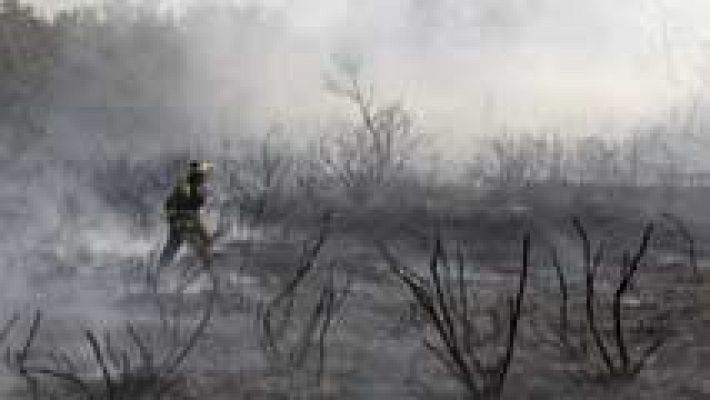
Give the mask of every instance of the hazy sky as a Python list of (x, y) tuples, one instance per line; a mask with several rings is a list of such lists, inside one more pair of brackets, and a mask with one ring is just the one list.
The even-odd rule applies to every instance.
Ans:
[[(292, 25), (294, 34), (310, 41), (323, 55), (344, 46), (361, 54), (368, 75), (382, 92), (403, 98), (437, 129), (467, 135), (506, 126), (516, 129), (559, 127), (571, 131), (582, 128), (591, 121), (626, 126), (661, 116), (670, 105), (682, 103), (701, 89), (710, 66), (710, 0), (307, 0), (251, 0), (256, 3), (281, 12)], [(303, 97), (301, 85), (313, 85), (317, 81), (304, 78), (300, 82), (273, 82), (281, 98), (298, 98), (300, 109), (311, 108), (311, 113), (318, 114), (323, 95), (319, 90)], [(59, 7), (91, 0), (32, 0), (43, 5)], [(316, 78), (326, 66), (321, 58), (302, 63), (300, 67), (317, 69)], [(159, 4), (202, 5), (211, 0), (164, 0)], [(274, 103), (276, 108), (290, 105)], [(294, 89), (291, 95), (283, 91)]]

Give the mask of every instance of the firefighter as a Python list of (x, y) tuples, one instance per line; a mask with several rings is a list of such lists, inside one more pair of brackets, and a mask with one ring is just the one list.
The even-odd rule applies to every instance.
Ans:
[(158, 265), (159, 270), (170, 264), (183, 243), (188, 243), (197, 254), (206, 269), (210, 267), (211, 257), (211, 246), (212, 238), (201, 218), (201, 211), (205, 204), (206, 197), (205, 192), (205, 182), (213, 167), (210, 163), (194, 160), (189, 162), (188, 169), (186, 176), (179, 180), (164, 204), (164, 210), (168, 225), (168, 237), (167, 242), (159, 258)]

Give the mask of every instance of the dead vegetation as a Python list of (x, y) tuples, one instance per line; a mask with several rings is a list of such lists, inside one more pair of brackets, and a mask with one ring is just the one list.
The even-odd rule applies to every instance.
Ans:
[[(606, 252), (608, 244), (603, 240), (594, 248), (588, 233), (579, 218), (573, 218), (573, 225), (581, 243), (582, 251), (583, 281), (580, 289), (569, 281), (567, 269), (562, 266), (555, 250), (551, 251), (552, 264), (558, 280), (560, 305), (557, 317), (539, 315), (531, 320), (532, 329), (542, 344), (555, 350), (557, 360), (563, 366), (563, 370), (578, 383), (597, 383), (604, 384), (633, 381), (658, 353), (676, 334), (679, 328), (672, 312), (661, 305), (661, 296), (641, 296), (638, 273), (648, 252), (654, 229), (654, 224), (647, 224), (643, 230), (637, 249), (633, 252), (626, 251), (622, 254), (618, 272), (602, 271), (609, 263)], [(603, 288), (600, 294), (599, 285)]]
[(357, 120), (331, 135), (322, 137), (319, 144), (319, 168), (328, 180), (332, 181), (343, 190), (344, 195), (357, 207), (365, 206), (385, 187), (404, 174), (407, 165), (412, 162), (423, 139), (422, 133), (417, 130), (411, 113), (398, 101), (377, 105), (373, 86), (363, 82), (360, 61), (348, 56), (341, 55), (332, 57), (337, 72), (326, 78), (326, 89), (350, 102), (355, 111)]
[(351, 290), (351, 281), (347, 273), (338, 269), (335, 261), (325, 264), (319, 263), (319, 256), (327, 240), (329, 231), (327, 226), (323, 226), (315, 239), (304, 242), (302, 254), (293, 278), (289, 279), (283, 288), (261, 311), (258, 318), (260, 326), (260, 341), (264, 354), (278, 373), (290, 373), (307, 369), (306, 364), (310, 355), (317, 354), (314, 375), (319, 383), (322, 379), (326, 368), (327, 335), (336, 321)]
[[(6, 358), (7, 365), (26, 382), (29, 394), (34, 399), (57, 399), (72, 398), (86, 400), (121, 400), (175, 398), (189, 398), (187, 389), (188, 377), (182, 371), (185, 361), (203, 335), (212, 317), (217, 295), (218, 279), (210, 273), (211, 288), (203, 300), (201, 316), (193, 321), (183, 307), (185, 292), (175, 293), (171, 306), (159, 304), (160, 318), (152, 321), (127, 322), (122, 329), (109, 328), (103, 329), (83, 327), (80, 334), (82, 339), (76, 348), (60, 349), (37, 341), (44, 316), (40, 311), (36, 312), (21, 347), (8, 350)], [(156, 298), (156, 302), (164, 301)]]
[[(439, 237), (434, 241), (425, 275), (417, 265), (409, 265), (383, 240), (374, 243), (389, 272), (412, 296), (417, 313), (423, 317), (423, 325), (416, 331), (430, 355), (465, 389), (470, 399), (502, 398), (512, 370), (516, 379), (526, 379), (525, 363), (516, 364), (520, 351), (560, 365), (561, 372), (573, 382), (602, 387), (636, 381), (642, 371), (653, 367), (653, 360), (682, 328), (672, 312), (663, 307), (662, 297), (645, 296), (644, 266), (654, 259), (648, 256), (657, 226), (646, 224), (635, 249), (614, 257), (604, 239), (595, 246), (586, 227), (577, 217), (572, 221), (580, 249), (581, 280), (576, 280), (570, 265), (563, 263), (554, 247), (548, 248), (558, 292), (538, 305), (536, 289), (528, 278), (538, 260), (531, 257), (531, 238), (527, 234), (522, 242), (521, 265), (512, 297), (502, 287), (495, 290), (504, 300), (496, 299), (473, 282), (476, 272), (459, 242), (454, 249)], [(213, 287), (203, 300), (201, 317), (186, 323), (189, 302), (184, 295), (186, 287), (195, 281), (195, 270), (173, 271), (181, 281), (160, 305), (158, 320), (127, 323), (123, 328), (81, 329), (78, 349), (52, 349), (40, 339), (41, 312), (35, 314), (24, 342), (8, 351), (7, 364), (22, 378), (34, 399), (61, 398), (122, 400), (148, 398), (180, 398), (188, 395), (189, 377), (180, 369), (211, 321), (219, 280), (210, 274)], [(353, 291), (352, 270), (345, 271), (324, 252), (335, 232), (327, 216), (315, 236), (303, 242), (301, 256), (280, 290), (258, 313), (258, 340), (272, 373), (296, 383), (301, 390), (307, 375), (317, 387), (328, 374), (329, 337), (344, 311), (344, 305)], [(20, 316), (14, 316), (0, 331), (1, 340), (12, 330), (16, 331)]]
[(672, 213), (666, 212), (661, 215), (662, 218), (669, 222), (677, 237), (681, 239), (684, 245), (683, 251), (687, 256), (687, 264), (690, 268), (692, 272), (694, 280), (698, 283), (702, 283), (702, 277), (698, 263), (698, 246), (696, 238), (688, 224), (680, 217)]
[(468, 270), (460, 245), (456, 253), (457, 273), (452, 272), (452, 267), (441, 239), (437, 239), (429, 264), (430, 279), (425, 278), (399, 261), (382, 242), (378, 244), (382, 255), (389, 265), (391, 270), (407, 287), (433, 330), (425, 333), (424, 343), (427, 349), (445, 366), (449, 373), (464, 385), (472, 399), (487, 399), (500, 397), (514, 355), (528, 274), (530, 246), (530, 237), (526, 235), (523, 241), (523, 255), (518, 287), (515, 296), (509, 298), (504, 309), (490, 308), (483, 313), (489, 317), (490, 325), (486, 327), (476, 303), (476, 296), (472, 293), (470, 278), (465, 277)]
[[(437, 173), (454, 181), (464, 177), (420, 161), (422, 138), (413, 115), (401, 101), (381, 101), (354, 60), (340, 59), (338, 76), (326, 81), (329, 90), (352, 106), (352, 115), (333, 131), (323, 133), (315, 154), (301, 155), (273, 132), (218, 163), (222, 196), (219, 235), (226, 235), (236, 224), (294, 226), (298, 234), (322, 222), (318, 236), (304, 242), (301, 258), (291, 263), (284, 286), (258, 313), (258, 327), (253, 332), (270, 367), (285, 377), (302, 372), (321, 381), (328, 371), (329, 340), (353, 293), (353, 268), (347, 271), (323, 254), (336, 229), (371, 240), (375, 236), (393, 241), (412, 232), (427, 244), (424, 233), (440, 211), (461, 211), (459, 237), (472, 237), (471, 231), (491, 237), (484, 245), (492, 254), (508, 256), (508, 240), (527, 217), (557, 221), (572, 210), (597, 221), (584, 225), (575, 219), (575, 260), (582, 266), (579, 280), (569, 261), (560, 259), (564, 243), (549, 251), (558, 291), (536, 304), (530, 275), (537, 270), (529, 236), (522, 241), (522, 264), (512, 297), (500, 286), (493, 291), (506, 297), (500, 304), (473, 284), (471, 262), (459, 246), (452, 255), (443, 239), (435, 240), (426, 274), (408, 264), (383, 241), (376, 246), (399, 287), (404, 286), (424, 324), (415, 334), (433, 358), (475, 399), (503, 397), (512, 376), (525, 382), (537, 377), (521, 357), (549, 355), (573, 381), (600, 386), (639, 381), (684, 327), (660, 289), (676, 281), (645, 284), (655, 259), (648, 257), (661, 223), (646, 226), (635, 250), (612, 255), (608, 238), (596, 245), (589, 234), (606, 220), (634, 220), (642, 214), (640, 204), (677, 184), (682, 190), (667, 190), (672, 201), (705, 194), (701, 176), (686, 170), (667, 152), (668, 164), (652, 156), (668, 144), (653, 132), (611, 142), (595, 137), (568, 140), (565, 133), (500, 136), (459, 166), (468, 169), (469, 182), (447, 186), (438, 182)], [(114, 145), (131, 154), (140, 133), (185, 130), (196, 94), (185, 89), (183, 38), (198, 38), (214, 22), (211, 13), (194, 16), (193, 25), (183, 27), (148, 13), (135, 20), (88, 10), (62, 13), (53, 21), (39, 18), (32, 9), (13, 0), (0, 1), (0, 20), (7, 37), (24, 38), (0, 43), (9, 60), (2, 72), (0, 99), (3, 105), (3, 165), (11, 166), (36, 145), (47, 138), (72, 144), (77, 138), (64, 132), (90, 128), (91, 136), (106, 138), (99, 159), (114, 155)], [(117, 400), (190, 396), (186, 359), (208, 332), (218, 294), (219, 280), (197, 266), (175, 272), (177, 284), (167, 293), (157, 291), (161, 277), (149, 274), (150, 300), (158, 303), (157, 318), (107, 327), (81, 327), (72, 339), (77, 345), (54, 349), (44, 334), (54, 328), (41, 311), (34, 314), (20, 343), (9, 340), (23, 332), (23, 318), (16, 314), (0, 328), (0, 344), (8, 348), (6, 365), (22, 378), (33, 398)], [(155, 209), (180, 162), (141, 163), (120, 161), (75, 165), (77, 175), (88, 174), (91, 190), (107, 208), (130, 218), (146, 234), (159, 221)], [(661, 215), (667, 230), (678, 241), (694, 279), (690, 291), (702, 290), (701, 239), (691, 221), (670, 212)], [(263, 15), (236, 8), (222, 16), (244, 29), (235, 48), (253, 47), (246, 39), (259, 36), (269, 51), (270, 30), (261, 29)], [(186, 290), (207, 273), (212, 286), (205, 296), (187, 296)], [(242, 124), (236, 112), (219, 128), (228, 137)], [(68, 125), (49, 135), (47, 115)], [(338, 224), (311, 217), (331, 208)], [(85, 211), (69, 201), (63, 216), (75, 217)], [(361, 277), (376, 268), (356, 257)], [(91, 124), (83, 114), (86, 107), (69, 110), (65, 104), (90, 105)], [(391, 301), (385, 281), (375, 295)], [(249, 59), (273, 52), (248, 51)], [(698, 317), (697, 310), (687, 306), (689, 318)], [(106, 98), (134, 106), (120, 108)], [(172, 113), (162, 108), (185, 103)], [(528, 336), (534, 336), (534, 347), (526, 348)], [(698, 358), (708, 345), (698, 343)], [(205, 93), (224, 84), (218, 79)], [(432, 169), (419, 175), (414, 166)], [(689, 201), (668, 209), (681, 210)], [(60, 90), (80, 86), (87, 90)], [(50, 169), (45, 163), (31, 167)]]

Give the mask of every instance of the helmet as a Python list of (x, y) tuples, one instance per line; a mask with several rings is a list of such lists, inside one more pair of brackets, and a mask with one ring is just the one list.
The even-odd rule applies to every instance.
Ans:
[(189, 170), (192, 172), (200, 172), (205, 173), (209, 172), (214, 169), (214, 165), (210, 162), (206, 161), (194, 160), (190, 160), (189, 163)]
[(213, 170), (213, 164), (205, 161), (191, 160), (188, 165), (188, 170), (187, 177), (189, 181), (202, 180), (206, 177), (205, 176)]

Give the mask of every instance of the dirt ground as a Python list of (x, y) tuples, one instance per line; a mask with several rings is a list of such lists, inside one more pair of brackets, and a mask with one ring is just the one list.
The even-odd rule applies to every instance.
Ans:
[[(312, 268), (294, 291), (291, 331), (280, 345), (281, 359), (265, 350), (262, 318), (268, 304), (298, 272), (306, 238), (312, 246), (318, 230), (281, 234), (276, 230), (270, 234), (224, 242), (215, 252), (214, 270), (219, 281), (219, 292), (209, 324), (181, 367), (185, 381), (182, 397), (207, 399), (468, 399), (462, 386), (423, 344), (425, 338), (436, 341), (426, 318), (403, 283), (395, 277), (372, 243), (360, 235), (338, 233), (328, 237)], [(697, 261), (699, 276), (690, 269), (684, 251), (664, 249), (661, 242), (643, 261), (624, 303), (624, 329), (663, 313), (673, 334), (649, 360), (635, 379), (601, 380), (577, 373), (603, 369), (593, 347), (591, 361), (565, 359), (548, 334), (556, 328), (560, 294), (543, 240), (533, 237), (533, 251), (516, 350), (502, 395), (504, 399), (697, 399), (710, 398), (710, 291), (710, 261), (702, 256)], [(114, 267), (79, 270), (46, 284), (45, 317), (38, 339), (38, 348), (52, 348), (77, 353), (87, 352), (80, 328), (88, 326), (119, 333), (128, 319), (159, 335), (160, 322), (151, 293), (146, 288), (140, 264), (120, 259)], [(473, 314), (485, 331), (490, 323), (485, 312), (490, 307), (504, 310), (507, 296), (514, 295), (521, 263), (520, 238), (511, 233), (506, 239), (484, 237), (466, 246), (465, 284), (474, 296), (478, 314)], [(180, 272), (197, 262), (189, 253), (163, 275), (159, 297), (168, 304), (180, 306), (174, 320), (181, 320), (186, 331), (197, 324), (211, 289), (208, 279), (195, 280), (178, 300), (172, 290)], [(570, 321), (584, 321), (584, 278), (581, 261), (581, 247), (574, 236), (560, 232), (560, 252), (570, 287)], [(600, 328), (612, 350), (611, 301), (618, 277), (618, 253), (601, 266), (597, 281)], [(426, 276), (431, 243), (405, 235), (390, 242), (401, 262)], [(318, 330), (302, 336), (325, 288), (343, 296), (321, 341)], [(1, 398), (28, 398), (25, 381), (6, 368)], [(83, 302), (91, 292), (106, 312), (87, 316), (71, 297), (79, 291)], [(628, 228), (629, 234), (612, 244), (631, 249), (638, 244), (638, 224)], [(443, 232), (453, 247), (468, 228), (463, 222)], [(22, 346), (28, 322), (25, 317), (10, 342), (15, 350)], [(591, 229), (595, 244), (605, 229)], [(632, 344), (630, 351), (635, 357), (645, 350)], [(155, 337), (153, 343), (163, 344), (164, 338)], [(582, 329), (580, 338), (589, 334)]]

